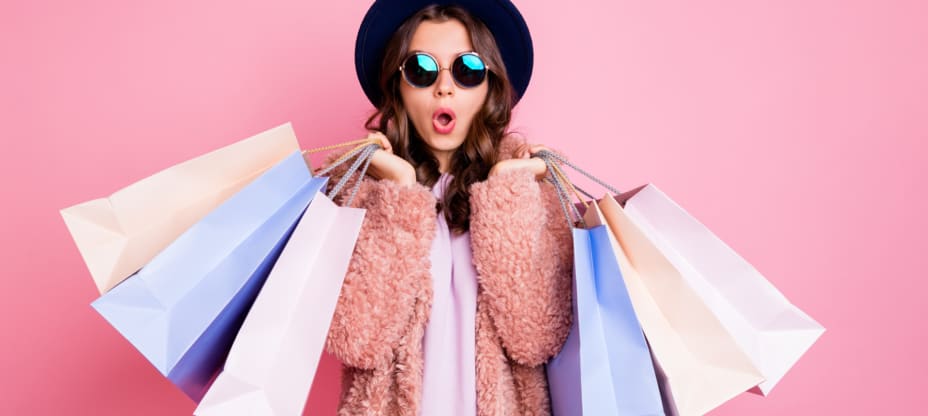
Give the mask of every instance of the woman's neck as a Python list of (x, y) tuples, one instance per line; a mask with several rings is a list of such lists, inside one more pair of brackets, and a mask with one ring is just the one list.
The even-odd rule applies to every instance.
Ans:
[(441, 153), (436, 152), (434, 155), (439, 165), (439, 172), (442, 174), (446, 173), (450, 168), (451, 152), (439, 152)]

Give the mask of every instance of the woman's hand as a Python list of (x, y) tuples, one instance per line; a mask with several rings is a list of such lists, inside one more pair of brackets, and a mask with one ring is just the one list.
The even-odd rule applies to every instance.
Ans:
[(549, 149), (541, 145), (536, 145), (522, 144), (515, 150), (515, 155), (512, 159), (504, 160), (497, 162), (489, 172), (489, 176), (495, 176), (505, 172), (521, 169), (528, 169), (534, 174), (537, 180), (541, 180), (545, 177), (547, 170), (547, 166), (541, 158), (537, 157), (531, 157), (531, 155), (541, 151)]
[(373, 155), (368, 169), (368, 173), (375, 178), (391, 180), (402, 185), (411, 185), (416, 183), (416, 175), (414, 167), (407, 161), (395, 155), (392, 150), (392, 147), (388, 139), (384, 134), (375, 131), (368, 134), (367, 139), (378, 140), (382, 148), (375, 151)]

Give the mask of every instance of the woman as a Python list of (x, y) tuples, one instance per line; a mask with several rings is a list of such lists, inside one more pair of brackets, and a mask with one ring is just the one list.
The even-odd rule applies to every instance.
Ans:
[(344, 363), (340, 415), (550, 415), (544, 363), (559, 351), (567, 337), (571, 316), (571, 236), (552, 185), (544, 182), (545, 162), (529, 156), (543, 147), (526, 145), (507, 132), (512, 108), (527, 86), (531, 71), (531, 41), (521, 16), (509, 1), (456, 1), (464, 6), (425, 6), (414, 1), (379, 0), (370, 9), (359, 32), (356, 55), (359, 79), (377, 111), (366, 124), (384, 147), (373, 155), (368, 177), (364, 178), (355, 203), (367, 212), (330, 329), (326, 348)]

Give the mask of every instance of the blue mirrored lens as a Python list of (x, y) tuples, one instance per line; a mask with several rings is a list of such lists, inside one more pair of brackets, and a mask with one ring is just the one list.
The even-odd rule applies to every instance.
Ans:
[(437, 62), (429, 56), (424, 54), (414, 54), (405, 61), (403, 68), (403, 74), (405, 78), (411, 85), (419, 87), (426, 87), (434, 83), (438, 76), (438, 72), (439, 68)]
[(452, 74), (457, 83), (463, 87), (474, 87), (482, 83), (486, 76), (487, 69), (483, 60), (475, 54), (468, 53), (460, 56), (454, 62), (452, 66)]

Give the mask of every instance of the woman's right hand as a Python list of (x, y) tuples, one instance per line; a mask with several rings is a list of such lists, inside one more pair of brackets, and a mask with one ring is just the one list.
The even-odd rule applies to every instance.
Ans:
[(382, 179), (391, 180), (402, 185), (411, 185), (416, 183), (416, 173), (414, 167), (408, 162), (393, 153), (392, 147), (388, 139), (384, 134), (375, 131), (368, 134), (367, 139), (378, 140), (382, 148), (375, 151), (373, 155), (367, 172), (377, 179)]

